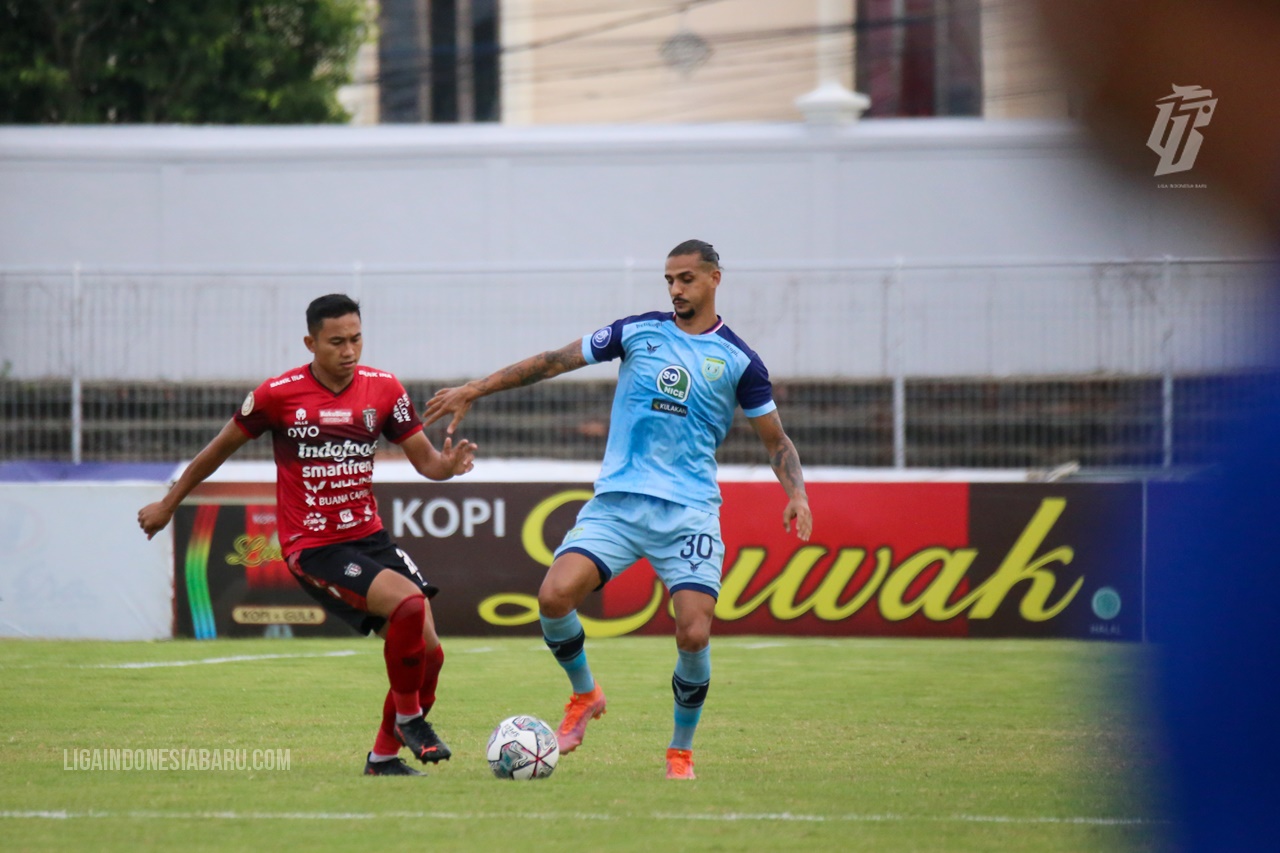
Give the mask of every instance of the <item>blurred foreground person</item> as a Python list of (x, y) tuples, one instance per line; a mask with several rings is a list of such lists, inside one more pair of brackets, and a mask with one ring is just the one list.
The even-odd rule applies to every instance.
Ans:
[[(1269, 374), (1258, 382), (1258, 393), (1226, 435), (1214, 467), (1203, 483), (1180, 489), (1171, 510), (1152, 517), (1149, 540), (1170, 556), (1152, 567), (1152, 634), (1159, 656), (1152, 707), (1163, 729), (1170, 792), (1177, 845), (1188, 851), (1276, 850), (1280, 843), (1280, 727), (1275, 720), (1280, 701), (1280, 633), (1273, 625), (1272, 585), (1280, 568), (1280, 384), (1277, 380), (1276, 340), (1271, 341)], [(1033, 0), (1048, 39), (1058, 53), (1082, 99), (1085, 119), (1118, 165), (1136, 177), (1152, 180), (1166, 138), (1200, 128), (1193, 172), (1178, 169), (1161, 180), (1201, 183), (1207, 189), (1162, 191), (1206, 191), (1220, 196), (1242, 223), (1274, 246), (1280, 241), (1280, 104), (1275, 93), (1280, 77), (1280, 3), (1275, 0), (1161, 0)], [(1192, 96), (1181, 112), (1160, 113), (1161, 106)], [(1280, 278), (1271, 270), (1271, 298), (1280, 294)], [(1157, 132), (1158, 118), (1173, 123), (1164, 139)]]

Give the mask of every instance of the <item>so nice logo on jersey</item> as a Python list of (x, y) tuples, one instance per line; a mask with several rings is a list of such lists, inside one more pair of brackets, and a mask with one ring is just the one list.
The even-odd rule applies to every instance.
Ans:
[(668, 365), (659, 372), (656, 385), (658, 391), (668, 397), (678, 402), (687, 402), (691, 386), (691, 376), (684, 367), (677, 365)]

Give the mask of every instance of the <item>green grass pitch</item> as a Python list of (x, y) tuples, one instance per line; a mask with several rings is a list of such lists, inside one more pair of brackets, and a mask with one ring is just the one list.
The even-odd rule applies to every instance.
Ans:
[[(489, 731), (504, 716), (530, 712), (556, 725), (569, 690), (563, 674), (537, 638), (445, 638), (446, 662), (433, 721), (455, 755), (424, 778), (369, 778), (359, 775), (378, 721), (386, 683), (380, 643), (374, 640), (262, 640), (138, 643), (0, 640), (4, 736), (0, 738), (0, 844), (5, 850), (286, 849), (328, 850), (803, 851), (1054, 851), (1163, 849), (1164, 826), (1153, 803), (1149, 735), (1130, 708), (1150, 650), (1140, 646), (1069, 641), (853, 639), (726, 637), (713, 639), (713, 681), (695, 744), (696, 782), (666, 781), (663, 755), (671, 729), (674, 647), (670, 638), (627, 637), (588, 642), (590, 665), (609, 696), (609, 713), (589, 726), (584, 744), (546, 780), (514, 783), (493, 778), (482, 755)], [(76, 750), (195, 750), (287, 751), (288, 769), (76, 769)]]

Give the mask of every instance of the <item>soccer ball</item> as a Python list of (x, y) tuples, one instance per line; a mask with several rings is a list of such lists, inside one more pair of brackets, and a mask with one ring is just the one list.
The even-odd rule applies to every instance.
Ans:
[(555, 768), (559, 757), (559, 749), (554, 731), (543, 720), (527, 715), (517, 715), (504, 720), (495, 728), (488, 741), (486, 756), (494, 775), (499, 778), (521, 780), (545, 778), (551, 775)]

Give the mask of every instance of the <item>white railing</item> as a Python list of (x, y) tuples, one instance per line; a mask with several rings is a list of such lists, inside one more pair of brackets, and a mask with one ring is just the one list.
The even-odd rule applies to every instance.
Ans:
[[(906, 381), (917, 378), (1093, 376), (1158, 377), (1162, 380), (1166, 446), (1172, 448), (1174, 376), (1244, 371), (1264, 364), (1272, 326), (1266, 279), (1275, 272), (1262, 258), (1163, 258), (1149, 259), (930, 261), (743, 263), (726, 268), (717, 303), (727, 323), (761, 354), (776, 380), (892, 380), (895, 462), (905, 464)], [(83, 381), (241, 382), (251, 384), (306, 360), (304, 310), (310, 299), (327, 292), (347, 292), (363, 303), (367, 363), (394, 371), (406, 381), (471, 377), (541, 350), (562, 345), (620, 316), (669, 306), (660, 268), (619, 261), (395, 267), (354, 262), (341, 266), (270, 268), (98, 267), (0, 268), (0, 377), (14, 380), (71, 379), (72, 455), (79, 460), (80, 390)], [(565, 380), (609, 378), (597, 368), (573, 374)]]

